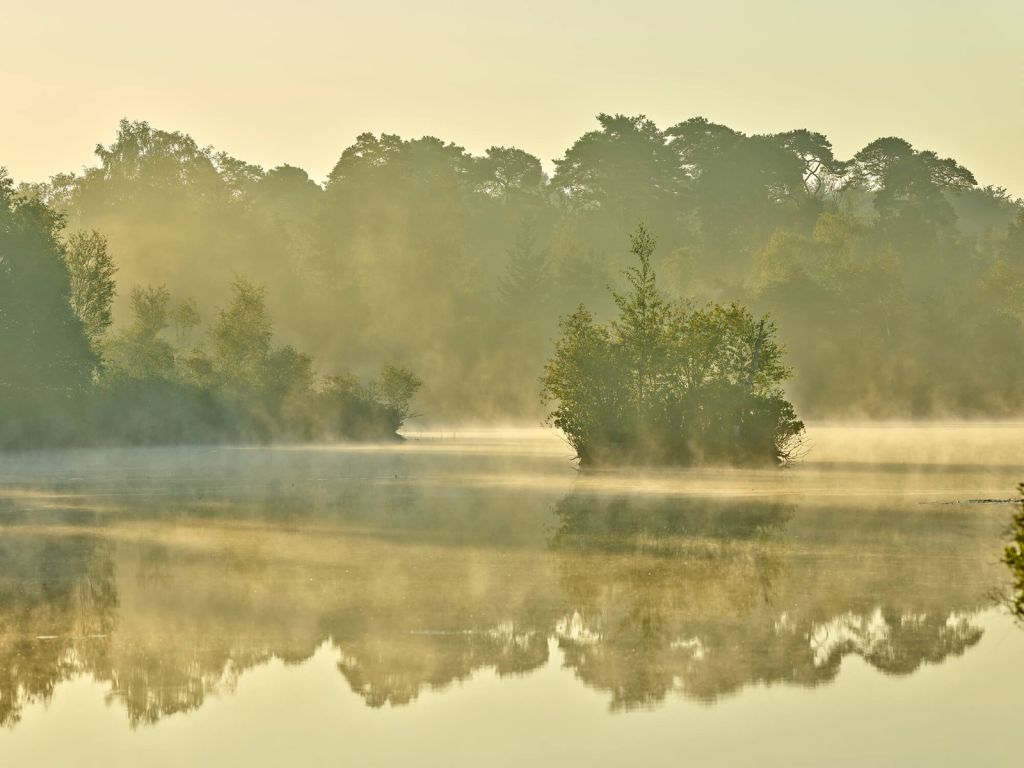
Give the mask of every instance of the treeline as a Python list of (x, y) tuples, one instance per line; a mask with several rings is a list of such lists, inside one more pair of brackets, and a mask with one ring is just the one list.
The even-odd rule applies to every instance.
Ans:
[(0, 448), (106, 443), (174, 443), (295, 441), (392, 438), (410, 412), (410, 404), (420, 383), (409, 370), (386, 365), (371, 384), (363, 386), (352, 376), (317, 377), (311, 357), (289, 345), (276, 346), (264, 288), (239, 277), (233, 282), (229, 299), (204, 328), (195, 300), (173, 301), (167, 286), (136, 286), (127, 292), (129, 317), (116, 332), (111, 330), (116, 267), (103, 236), (96, 231), (65, 236), (62, 217), (40, 201), (14, 194), (11, 182), (0, 172), (0, 415)]
[[(1024, 413), (1024, 302), (1024, 206), (1001, 189), (980, 186), (961, 164), (893, 137), (875, 140), (847, 159), (836, 158), (826, 136), (806, 130), (753, 136), (696, 117), (663, 129), (643, 117), (599, 115), (597, 128), (579, 138), (546, 174), (539, 159), (519, 149), (493, 146), (480, 156), (440, 139), (363, 134), (345, 150), (322, 186), (297, 167), (260, 168), (198, 144), (187, 135), (124, 120), (112, 145), (97, 147), (97, 165), (24, 190), (65, 215), (69, 232), (100, 231), (118, 260), (122, 284), (159, 283), (205, 307), (220, 304), (236, 273), (274, 287), (267, 299), (283, 340), (309, 350), (329, 368), (344, 364), (367, 376), (382, 358), (406, 364), (424, 378), (423, 409), (438, 419), (537, 416), (537, 376), (557, 332), (557, 320), (583, 301), (602, 319), (614, 311), (606, 290), (628, 263), (626, 235), (643, 219), (660, 244), (655, 267), (667, 292), (701, 301), (740, 302), (774, 318), (797, 376), (786, 392), (804, 416), (1003, 415)], [(118, 324), (127, 323), (130, 293), (117, 298)]]

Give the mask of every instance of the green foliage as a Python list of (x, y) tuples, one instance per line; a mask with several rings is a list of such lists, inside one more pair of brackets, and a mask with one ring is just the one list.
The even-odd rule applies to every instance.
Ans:
[(487, 149), (484, 157), (477, 161), (475, 172), (481, 191), (507, 202), (516, 198), (540, 195), (544, 190), (545, 177), (540, 161), (532, 155), (519, 149), (493, 146)]
[(753, 305), (775, 316), (793, 351), (793, 361), (802, 374), (795, 392), (804, 407), (822, 413), (837, 403), (860, 404), (868, 414), (886, 416), (954, 413), (962, 416), (1013, 412), (1020, 407), (1020, 358), (1005, 351), (1024, 348), (1024, 321), (1016, 288), (1024, 284), (1011, 265), (1016, 262), (1009, 252), (1014, 234), (997, 245), (992, 258), (963, 262), (953, 250), (932, 249), (930, 266), (908, 258), (904, 244), (880, 236), (877, 228), (852, 215), (830, 211), (820, 215), (811, 234), (776, 232), (758, 255)]
[[(547, 353), (557, 320), (583, 301), (602, 319), (617, 308), (603, 289), (628, 264), (608, 248), (643, 216), (658, 233), (664, 259), (658, 275), (665, 290), (703, 301), (738, 302), (775, 318), (803, 375), (788, 390), (802, 412), (817, 416), (1018, 415), (1024, 412), (1024, 390), (1011, 384), (1024, 376), (1024, 318), (1020, 297), (1023, 271), (1012, 225), (1023, 205), (999, 188), (978, 188), (969, 169), (895, 136), (875, 140), (849, 158), (837, 158), (827, 136), (805, 128), (755, 136), (697, 116), (664, 128), (641, 115), (601, 114), (594, 127), (566, 148), (549, 180), (538, 158), (516, 147), (495, 146), (478, 155), (441, 138), (362, 133), (344, 150), (323, 186), (294, 166), (262, 169), (175, 132), (123, 120), (112, 143), (97, 148), (95, 167), (23, 189), (66, 217), (70, 231), (100, 231), (117, 259), (120, 285), (160, 284), (206, 308), (225, 304), (225, 288), (239, 273), (273, 288), (267, 302), (281, 336), (315, 352), (325, 369), (375, 370), (383, 358), (405, 361), (432, 385), (422, 395), (424, 408), (441, 420), (539, 416), (529, 373)], [(172, 307), (167, 339), (182, 348), (209, 343), (193, 317), (180, 324)], [(131, 304), (126, 289), (114, 301), (115, 326), (123, 325)], [(193, 358), (197, 374), (214, 362), (208, 359)]]
[(232, 285), (232, 297), (228, 306), (220, 311), (217, 319), (210, 333), (213, 367), (223, 386), (240, 392), (258, 388), (263, 378), (263, 371), (270, 355), (273, 331), (265, 300), (265, 288), (240, 278)]
[(618, 318), (611, 322), (612, 335), (630, 374), (626, 383), (630, 397), (642, 413), (647, 410), (655, 398), (662, 374), (666, 367), (673, 337), (670, 331), (673, 310), (658, 292), (650, 260), (655, 248), (655, 240), (642, 224), (630, 237), (632, 254), (639, 260), (639, 265), (630, 266), (625, 272), (625, 276), (632, 289), (628, 294), (613, 293), (613, 299), (619, 311)]
[(638, 262), (624, 272), (631, 290), (612, 294), (619, 313), (608, 325), (599, 324), (583, 305), (562, 321), (562, 334), (542, 376), (542, 401), (555, 406), (547, 418), (564, 432), (584, 465), (615, 463), (678, 463), (726, 462), (739, 464), (781, 462), (792, 457), (803, 427), (790, 403), (784, 399), (780, 385), (792, 374), (782, 361), (784, 350), (775, 342), (775, 326), (762, 319), (758, 324), (748, 310), (736, 304), (695, 307), (670, 303), (659, 293), (651, 260), (656, 242), (642, 225), (631, 237), (631, 251)]
[[(1005, 547), (1003, 561), (1011, 571), (1013, 593), (1010, 599), (1010, 609), (1018, 619), (1024, 620), (1024, 500), (1022, 500), (1017, 511), (1013, 515), (1011, 527), (1012, 542)], [(1019, 487), (1022, 497), (1024, 497), (1024, 482)]]
[(171, 380), (175, 375), (175, 350), (172, 344), (163, 337), (169, 321), (170, 292), (164, 285), (158, 286), (135, 286), (129, 293), (129, 301), (132, 320), (128, 327), (113, 336), (107, 345), (108, 374), (112, 378), (148, 379)]
[(66, 441), (74, 430), (73, 415), (90, 382), (97, 358), (81, 320), (72, 309), (72, 286), (60, 233), (64, 221), (40, 202), (15, 195), (5, 171), (0, 168), (0, 445)]
[[(386, 365), (377, 381), (365, 388), (352, 377), (332, 377), (319, 385), (311, 357), (289, 345), (273, 347), (273, 324), (266, 305), (265, 288), (240, 277), (233, 283), (230, 303), (220, 310), (208, 334), (208, 346), (186, 350), (180, 342), (200, 321), (195, 301), (180, 301), (173, 309), (169, 291), (163, 286), (132, 289), (130, 297), (134, 318), (132, 324), (109, 343), (110, 365), (97, 393), (93, 431), (104, 439), (132, 442), (179, 442), (363, 439), (381, 439), (392, 437), (411, 414), (411, 403), (421, 383), (409, 370)], [(166, 338), (169, 326), (174, 325), (177, 344)]]
[(368, 387), (362, 385), (352, 376), (334, 376), (325, 380), (320, 393), (320, 409), (326, 416), (326, 425), (340, 433), (350, 435), (357, 439), (393, 432), (399, 428), (404, 420), (412, 415), (410, 410), (411, 400), (420, 386), (419, 380), (406, 369), (388, 366), (381, 370), (379, 378)]
[(388, 365), (382, 368), (377, 378), (370, 387), (373, 397), (399, 418), (400, 422), (412, 417), (411, 404), (416, 393), (423, 384), (412, 372), (405, 368)]
[(70, 301), (72, 309), (81, 322), (88, 337), (95, 348), (112, 324), (112, 305), (116, 290), (114, 276), (117, 270), (112, 258), (108, 252), (106, 239), (97, 231), (73, 233), (68, 239), (65, 254), (70, 283)]
[(620, 234), (644, 215), (659, 229), (668, 229), (677, 219), (686, 179), (677, 156), (655, 124), (644, 116), (633, 116), (600, 114), (597, 118), (601, 130), (586, 133), (567, 150), (563, 158), (555, 160), (556, 171), (551, 183), (562, 195), (565, 203), (605, 236)]
[[(16, 196), (6, 175), (0, 172), (0, 359), (0, 448), (82, 442), (141, 443), (359, 439), (391, 439), (411, 413), (411, 403), (421, 383), (409, 370), (388, 365), (369, 388), (353, 382), (342, 393), (335, 384), (318, 385), (312, 358), (291, 346), (273, 347), (273, 327), (262, 286), (241, 278), (234, 281), (230, 302), (218, 313), (204, 343), (188, 348), (201, 321), (197, 303), (192, 298), (174, 304), (167, 285), (135, 286), (126, 295), (131, 320), (115, 332), (110, 332), (115, 267), (103, 237), (95, 232), (74, 234), (61, 244), (62, 219), (39, 200)], [(239, 187), (251, 182), (252, 169), (230, 162)], [(130, 143), (118, 151), (140, 164), (149, 160)], [(144, 128), (129, 126), (132, 140), (149, 136)], [(216, 162), (225, 168), (230, 159), (218, 155)]]

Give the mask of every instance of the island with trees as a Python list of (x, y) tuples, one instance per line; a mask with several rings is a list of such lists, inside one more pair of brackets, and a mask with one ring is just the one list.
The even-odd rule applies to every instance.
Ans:
[(600, 324), (584, 305), (562, 321), (562, 334), (544, 370), (542, 397), (554, 406), (548, 420), (564, 432), (583, 466), (606, 464), (690, 464), (699, 463), (758, 464), (787, 462), (796, 454), (804, 427), (780, 388), (792, 372), (782, 361), (784, 349), (775, 341), (776, 327), (764, 317), (759, 322), (741, 305), (670, 303), (659, 293), (651, 260), (656, 245), (653, 236), (641, 225), (631, 237), (631, 251), (637, 262), (625, 271), (630, 290), (611, 294), (619, 313), (609, 324)]

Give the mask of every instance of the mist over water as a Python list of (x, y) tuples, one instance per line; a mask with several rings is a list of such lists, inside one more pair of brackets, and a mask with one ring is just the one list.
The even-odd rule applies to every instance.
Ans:
[[(314, 760), (328, 753), (357, 763), (420, 760), (439, 765), (501, 750), (503, 765), (529, 758), (538, 739), (566, 763), (611, 764), (601, 745), (612, 738), (638, 762), (657, 765), (670, 753), (722, 765), (742, 760), (743, 748), (713, 735), (749, 722), (776, 722), (777, 732), (761, 734), (762, 755), (795, 755), (877, 759), (897, 748), (950, 766), (972, 754), (996, 763), (1010, 751), (1022, 636), (998, 601), (1008, 582), (999, 555), (1013, 487), (1024, 471), (1024, 424), (811, 424), (812, 455), (787, 470), (712, 469), (578, 472), (565, 442), (547, 429), (411, 432), (402, 444), (318, 447), (93, 449), (5, 454), (0, 460), (0, 670), (0, 754), (43, 764), (104, 753), (106, 764), (129, 764), (175, 738), (209, 759), (271, 765), (282, 750)], [(930, 710), (950, 735), (971, 728), (975, 736), (957, 743), (919, 728), (913, 716), (887, 731), (885, 748), (865, 736), (882, 728), (879, 712)], [(782, 707), (831, 734), (828, 741), (795, 734), (772, 713)], [(89, 728), (89, 741), (67, 744), (53, 735), (64, 727)], [(511, 717), (527, 738), (513, 745), (495, 728)], [(215, 738), (245, 724), (247, 746)], [(273, 717), (276, 747), (264, 742), (258, 722)], [(537, 718), (556, 702), (562, 728)], [(857, 736), (844, 725), (852, 716), (861, 725)]]
[(1008, 766), (1020, 764), (1024, 658), (1024, 237), (1020, 1), (930, 2), (549, 3), (248, 3), (183, 0), (171, 5), (0, 2), (5, 44), (0, 121), (0, 766), (587, 766)]

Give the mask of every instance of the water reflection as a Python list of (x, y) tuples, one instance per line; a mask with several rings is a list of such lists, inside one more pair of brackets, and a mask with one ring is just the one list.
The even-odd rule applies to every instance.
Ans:
[(812, 686), (834, 680), (844, 656), (855, 653), (886, 674), (908, 674), (924, 663), (938, 663), (978, 642), (982, 632), (959, 612), (977, 609), (979, 601), (968, 592), (957, 600), (947, 593), (939, 599), (906, 599), (907, 578), (925, 579), (920, 563), (900, 570), (889, 583), (877, 582), (853, 599), (848, 596), (852, 584), (828, 586), (832, 579), (874, 578), (872, 574), (832, 570), (833, 558), (815, 556), (785, 534), (794, 505), (704, 501), (610, 499), (569, 496), (556, 509), (561, 522), (552, 544), (560, 559), (561, 581), (574, 613), (559, 626), (559, 636), (568, 664), (585, 683), (611, 693), (613, 709), (655, 705), (672, 691), (707, 703), (750, 684), (779, 682)]
[(1024, 622), (1024, 483), (1020, 483), (1019, 490), (1022, 498), (1017, 509), (1012, 516), (1009, 531), (1009, 540), (1004, 548), (1003, 561), (1010, 571), (1012, 583), (1011, 593), (1006, 601), (1010, 611), (1019, 621)]
[(924, 664), (939, 664), (975, 645), (983, 634), (970, 617), (986, 605), (991, 576), (984, 567), (995, 534), (989, 519), (954, 509), (895, 507), (892, 503), (832, 508), (802, 498), (784, 502), (671, 495), (620, 495), (583, 491), (557, 495), (385, 481), (270, 478), (264, 465), (231, 493), (189, 479), (158, 494), (129, 496), (72, 488), (11, 492), (0, 504), (0, 722), (14, 726), (28, 703), (48, 700), (57, 683), (86, 673), (105, 683), (134, 726), (197, 708), (211, 695), (229, 694), (242, 673), (275, 657), (298, 664), (328, 641), (337, 649), (339, 677), (371, 707), (410, 705), (423, 690), (441, 690), (488, 667), (501, 676), (526, 674), (547, 664), (554, 642), (566, 667), (585, 685), (606, 693), (614, 710), (654, 706), (672, 694), (708, 703), (756, 684), (822, 685), (835, 679), (843, 659), (853, 653), (885, 674), (909, 674)]
[(57, 683), (85, 668), (106, 667), (110, 635), (116, 625), (118, 603), (109, 545), (89, 537), (32, 537), (0, 538), (0, 723), (10, 725), (18, 721), (26, 703), (49, 699)]

